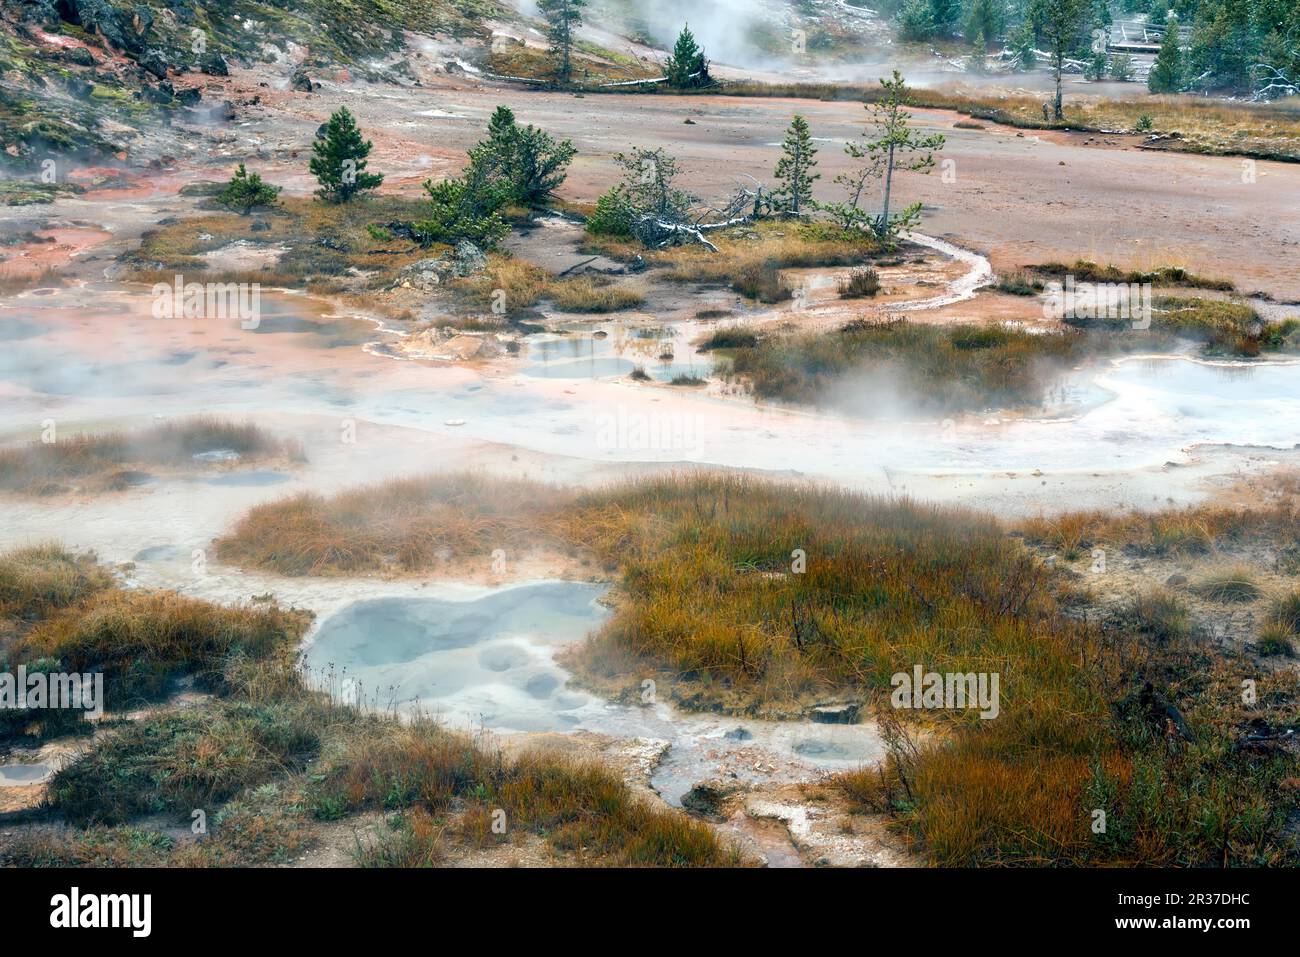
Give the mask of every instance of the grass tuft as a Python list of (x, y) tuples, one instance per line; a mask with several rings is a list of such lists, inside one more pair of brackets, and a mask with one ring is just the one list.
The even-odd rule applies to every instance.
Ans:
[(839, 283), (838, 291), (841, 299), (849, 299), (873, 297), (879, 293), (881, 286), (877, 270), (871, 267), (861, 267), (852, 271), (849, 275)]
[(1196, 594), (1216, 603), (1241, 603), (1254, 601), (1260, 597), (1263, 592), (1255, 581), (1253, 572), (1247, 567), (1236, 567), (1209, 573), (1193, 584), (1190, 589)]
[(197, 467), (194, 456), (209, 451), (230, 451), (238, 454), (244, 462), (281, 456), (299, 462), (304, 456), (299, 443), (276, 439), (264, 429), (248, 423), (233, 423), (204, 416), (175, 422), (166, 422), (141, 431), (79, 434), (49, 442), (35, 441), (24, 445), (0, 449), (0, 489), (31, 494), (48, 494), (65, 490), (68, 483), (77, 484), (93, 479), (112, 491), (129, 485), (130, 467)]
[(833, 334), (802, 333), (764, 338), (753, 347), (735, 352), (732, 369), (762, 398), (840, 407), (852, 412), (880, 408), (880, 390), (872, 381), (883, 379), (891, 383), (890, 394), (920, 409), (935, 411), (981, 410), (994, 406), (1027, 406), (1041, 402), (1056, 372), (1078, 357), (1082, 337), (1074, 334), (1035, 334), (1002, 326), (938, 326), (898, 321), (876, 322), (855, 321)]

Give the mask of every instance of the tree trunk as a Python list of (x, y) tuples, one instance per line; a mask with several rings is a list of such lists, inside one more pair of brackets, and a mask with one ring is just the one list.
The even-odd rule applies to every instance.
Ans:
[(792, 202), (791, 209), (796, 218), (800, 211), (800, 181), (802, 170), (802, 151), (800, 145), (796, 145), (792, 173)]
[(1054, 110), (1054, 119), (1058, 121), (1063, 120), (1063, 103), (1062, 82), (1063, 60), (1063, 51), (1058, 50), (1055, 59), (1055, 87)]
[(567, 3), (561, 13), (563, 18), (562, 27), (562, 65), (561, 69), (562, 79), (566, 85), (570, 83), (572, 70), (571, 61), (571, 27)]
[(889, 224), (890, 196), (892, 184), (892, 174), (894, 166), (894, 154), (895, 146), (891, 143), (889, 150), (884, 180), (883, 210), (882, 219), (882, 229), (888, 230)]

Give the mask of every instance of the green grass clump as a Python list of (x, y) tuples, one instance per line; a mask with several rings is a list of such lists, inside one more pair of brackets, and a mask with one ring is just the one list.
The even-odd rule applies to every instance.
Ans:
[(428, 868), (442, 865), (448, 852), (447, 843), (443, 838), (448, 826), (420, 808), (413, 808), (408, 811), (388, 818), (385, 822), (387, 829), (368, 841), (358, 840), (353, 855), (354, 864), (364, 868)]
[(1270, 616), (1279, 628), (1292, 635), (1300, 635), (1300, 590), (1293, 590), (1274, 599), (1270, 608)]
[[(120, 589), (108, 570), (94, 564), (93, 556), (75, 556), (54, 544), (19, 549), (0, 555), (0, 670), (14, 672), (23, 665), (29, 673), (102, 674), (103, 699), (85, 702), (118, 713), (165, 696), (176, 679), (191, 675), (200, 688), (226, 693), (233, 675), (247, 664), (283, 659), (301, 636), (310, 618), (308, 613), (282, 610), (274, 605), (228, 608), (171, 593)], [(58, 708), (0, 710), (0, 744), (22, 737), (38, 740), (86, 730), (83, 709)]]
[(602, 282), (589, 277), (578, 277), (573, 279), (563, 280), (550, 284), (549, 296), (554, 306), (562, 311), (584, 313), (607, 313), (634, 308), (643, 304), (646, 299), (643, 294), (635, 290), (618, 286), (606, 281)]
[(1197, 288), (1221, 291), (1233, 291), (1235, 287), (1231, 281), (1204, 277), (1194, 274), (1181, 267), (1171, 266), (1158, 267), (1150, 270), (1122, 269), (1112, 264), (1102, 265), (1085, 260), (1078, 260), (1072, 265), (1057, 263), (1047, 263), (1029, 267), (1034, 273), (1062, 278), (1071, 274), (1077, 282), (1137, 284), (1150, 283), (1156, 286), (1168, 286)]
[(113, 827), (90, 827), (70, 833), (57, 833), (46, 830), (26, 832), (0, 850), (0, 858), (9, 866), (23, 868), (109, 868), (166, 866), (174, 863), (175, 840), (159, 832), (128, 826)]
[(823, 222), (797, 223), (769, 220), (708, 234), (717, 251), (696, 245), (648, 249), (633, 240), (588, 236), (588, 251), (627, 261), (639, 256), (652, 268), (661, 268), (665, 279), (672, 282), (733, 286), (740, 277), (738, 291), (757, 299), (753, 292), (780, 296), (780, 279), (773, 274), (786, 269), (861, 265), (879, 251), (879, 245), (866, 233)]
[(839, 283), (838, 290), (840, 298), (849, 299), (873, 297), (879, 293), (881, 286), (877, 270), (872, 267), (862, 267), (853, 270), (849, 275)]
[(188, 816), (192, 809), (214, 809), (247, 789), (304, 766), (320, 747), (321, 712), (298, 703), (259, 705), (241, 704), (217, 711), (190, 709), (149, 718), (107, 735), (104, 741), (55, 774), (46, 793), (49, 806), (77, 824), (120, 824), (142, 815), (167, 812)]
[(1028, 519), (1018, 525), (1028, 542), (1063, 550), (1105, 545), (1131, 548), (1141, 555), (1195, 555), (1208, 553), (1216, 545), (1223, 546), (1258, 538), (1270, 540), (1285, 548), (1296, 545), (1300, 537), (1300, 508), (1295, 500), (1284, 497), (1274, 501), (1261, 501), (1257, 507), (1250, 508), (1212, 504), (1183, 509), (1170, 509), (1154, 512), (1137, 512), (1117, 515), (1108, 511), (1074, 512), (1047, 518)]
[(1026, 269), (1018, 269), (998, 276), (996, 287), (999, 291), (1020, 296), (1035, 296), (1042, 292), (1045, 284), (1031, 271)]
[(794, 296), (792, 291), (782, 278), (780, 265), (773, 258), (744, 264), (736, 272), (731, 282), (731, 287), (735, 292), (762, 303), (773, 304), (789, 300)]
[(1264, 626), (1256, 640), (1256, 651), (1262, 656), (1293, 657), (1295, 652), (1293, 640), (1293, 633), (1275, 623)]
[(1153, 328), (1202, 342), (1205, 352), (1210, 355), (1257, 356), (1268, 347), (1281, 348), (1286, 335), (1260, 319), (1254, 309), (1245, 304), (1192, 298), (1157, 300)]
[[(221, 210), (146, 232), (130, 261), (137, 267), (134, 278), (145, 283), (172, 282), (177, 272), (211, 281), (258, 282), (263, 285), (299, 288), (305, 285), (328, 292), (341, 290), (340, 277), (353, 269), (370, 277), (356, 285), (361, 290), (392, 287), (405, 266), (438, 254), (409, 238), (397, 239), (387, 235), (387, 224), (412, 222), (427, 215), (427, 204), (413, 198), (381, 194), (343, 204), (323, 203), (307, 197), (283, 197), (275, 210), (251, 216)], [(269, 248), (287, 247), (272, 267), (249, 272), (212, 270), (202, 256), (236, 243)]]
[(306, 613), (282, 610), (275, 606), (225, 607), (171, 593), (111, 589), (98, 593), (80, 604), (54, 612), (3, 652), (8, 664), (54, 661), (60, 665), (55, 670), (72, 673), (104, 673), (105, 699), (114, 710), (128, 708), (163, 695), (175, 679), (189, 675), (203, 688), (220, 690), (226, 686), (226, 667), (236, 657), (264, 660), (286, 652), (302, 634), (310, 617)]
[(63, 195), (74, 195), (85, 191), (83, 187), (72, 184), (44, 183), (36, 181), (16, 180), (7, 180), (0, 183), (0, 205), (15, 206), (50, 204)]

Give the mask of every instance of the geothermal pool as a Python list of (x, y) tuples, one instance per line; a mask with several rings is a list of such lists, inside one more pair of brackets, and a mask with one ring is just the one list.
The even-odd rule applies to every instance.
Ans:
[[(663, 385), (675, 375), (706, 375), (711, 361), (692, 349), (698, 326), (601, 320), (530, 338), (518, 360), (476, 367), (398, 358), (383, 346), (390, 336), (364, 315), (337, 315), (305, 295), (263, 293), (263, 321), (252, 331), (236, 321), (153, 318), (147, 291), (106, 282), (26, 292), (0, 301), (0, 406), (10, 439), (33, 439), (51, 419), (65, 435), (80, 429), (141, 427), (158, 418), (210, 413), (242, 417), (305, 440), (308, 461), (291, 472), (214, 461), (195, 474), (142, 476), (142, 485), (117, 494), (66, 500), (13, 499), (8, 505), (0, 546), (54, 539), (98, 551), (104, 561), (133, 562), (127, 586), (163, 587), (225, 603), (264, 593), (319, 613), (305, 656), (317, 679), (374, 704), (427, 712), (454, 726), (501, 734), (585, 731), (635, 743), (653, 756), (650, 783), (672, 805), (701, 780), (790, 783), (880, 759), (884, 749), (874, 726), (760, 721), (681, 712), (662, 700), (617, 705), (575, 685), (555, 654), (605, 624), (604, 584), (542, 580), (488, 589), (415, 581), (287, 579), (204, 565), (212, 542), (252, 506), (298, 491), (328, 492), (394, 474), (463, 467), (469, 449), (480, 466), (573, 482), (599, 466), (605, 478), (652, 463), (717, 465), (828, 479), (847, 486), (983, 504), (1009, 513), (1056, 507), (1107, 506), (1195, 493), (1207, 473), (1161, 466), (1192, 461), (1203, 446), (1288, 450), (1300, 443), (1300, 363), (1280, 360), (1206, 361), (1183, 355), (1140, 356), (1099, 362), (1064, 373), (1043, 408), (1029, 415), (995, 409), (939, 421), (894, 402), (888, 382), (866, 378), (853, 385), (864, 414), (856, 417), (758, 405), (747, 398)], [(353, 427), (384, 429), (384, 443), (348, 448), (339, 437)], [(0, 787), (24, 784), (43, 769), (7, 765), (0, 773)], [(657, 383), (633, 384), (626, 373), (639, 364)], [(1099, 472), (1113, 476), (1104, 487), (1088, 481)], [(1217, 461), (1221, 475), (1241, 460)], [(1145, 475), (1145, 498), (1132, 492)]]
[(590, 731), (621, 739), (639, 739), (664, 749), (651, 774), (652, 787), (673, 805), (698, 781), (719, 778), (751, 782), (796, 781), (878, 760), (884, 749), (873, 726), (760, 721), (683, 713), (655, 700), (639, 706), (616, 705), (569, 684), (570, 674), (555, 662), (555, 652), (600, 627), (610, 614), (598, 601), (608, 588), (602, 584), (553, 581), (506, 587), (469, 600), (393, 596), (355, 602), (324, 618), (310, 640), (305, 662), (314, 680), (346, 700), (432, 716), (453, 727), (498, 733)]
[[(629, 359), (613, 354), (609, 339), (539, 340), (517, 364), (472, 369), (433, 362), (401, 361), (362, 347), (383, 335), (360, 317), (331, 317), (307, 297), (263, 293), (265, 316), (257, 331), (242, 330), (236, 321), (154, 319), (145, 294), (118, 286), (89, 285), (22, 295), (0, 302), (0, 407), (14, 437), (33, 437), (46, 417), (69, 423), (210, 412), (253, 416), (268, 412), (326, 416), (441, 433), (601, 463), (683, 462), (806, 474), (852, 485), (878, 481), (881, 471), (941, 474), (1015, 471), (1072, 472), (1138, 469), (1182, 461), (1194, 445), (1224, 444), (1290, 448), (1300, 442), (1300, 368), (1292, 360), (1208, 361), (1182, 356), (1130, 357), (1091, 365), (1064, 375), (1049, 406), (1037, 414), (1008, 414), (998, 409), (936, 421), (892, 402), (888, 383), (866, 377), (849, 387), (871, 417), (853, 417), (758, 405), (746, 398), (705, 395), (703, 390), (639, 385), (625, 378)], [(703, 372), (705, 361), (679, 345), (680, 356), (659, 371), (649, 362), (646, 370), (663, 378), (684, 371)], [(275, 483), (273, 475), (248, 480)]]

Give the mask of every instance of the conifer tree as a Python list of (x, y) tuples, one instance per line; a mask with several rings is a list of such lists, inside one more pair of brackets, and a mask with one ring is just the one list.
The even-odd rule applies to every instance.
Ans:
[(487, 178), (500, 181), (510, 202), (526, 206), (537, 206), (545, 203), (566, 178), (566, 168), (577, 153), (570, 140), (557, 142), (551, 135), (533, 125), (519, 126), (512, 111), (507, 106), (498, 106), (489, 122), (487, 138), (470, 151), (471, 165), (481, 167)]
[[(919, 221), (922, 203), (913, 203), (897, 213), (892, 210), (893, 174), (899, 170), (927, 172), (935, 166), (933, 152), (943, 149), (945, 138), (942, 134), (924, 135), (910, 127), (911, 114), (906, 108), (910, 97), (904, 79), (896, 69), (890, 79), (882, 79), (883, 95), (879, 102), (866, 104), (871, 126), (863, 133), (866, 143), (849, 142), (845, 148), (846, 155), (859, 162), (857, 167), (837, 177), (836, 181), (846, 186), (849, 193), (848, 201), (827, 207), (842, 226), (869, 229), (884, 245), (892, 245), (899, 232), (911, 228)], [(881, 212), (873, 217), (862, 208), (868, 185), (878, 177), (882, 182)]]
[(677, 38), (673, 52), (665, 63), (665, 75), (670, 86), (681, 89), (705, 86), (712, 82), (708, 72), (708, 63), (703, 51), (690, 30), (689, 25), (685, 25)]
[(1160, 49), (1148, 77), (1148, 90), (1153, 93), (1170, 93), (1179, 91), (1183, 83), (1183, 71), (1181, 50), (1179, 44), (1178, 24), (1176, 18), (1170, 18)]
[(774, 192), (773, 197), (778, 207), (796, 217), (813, 205), (813, 184), (821, 175), (811, 171), (817, 164), (817, 149), (813, 143), (808, 123), (802, 115), (795, 115), (787, 131), (783, 145), (783, 154), (776, 167), (774, 175), (780, 184)]
[(572, 77), (572, 52), (575, 33), (583, 22), (583, 10), (588, 0), (538, 0), (538, 9), (549, 25), (549, 38), (551, 42), (551, 51), (558, 61), (557, 76), (562, 83), (568, 84)]
[(1030, 0), (1028, 15), (1038, 33), (1047, 45), (1050, 65), (1054, 79), (1055, 91), (1052, 106), (1052, 115), (1056, 121), (1064, 120), (1062, 79), (1066, 60), (1078, 47), (1083, 37), (1085, 26), (1093, 9), (1092, 0)]
[(271, 206), (275, 204), (281, 188), (266, 184), (257, 173), (247, 173), (245, 166), (242, 162), (233, 177), (216, 197), (218, 203), (238, 212), (242, 215), (248, 215), (253, 208)]
[(348, 202), (358, 193), (377, 188), (383, 181), (383, 175), (366, 172), (367, 159), (373, 144), (363, 138), (353, 116), (346, 107), (342, 107), (329, 118), (323, 135), (313, 143), (313, 155), (308, 167), (321, 185), (316, 194), (325, 201), (339, 203)]

